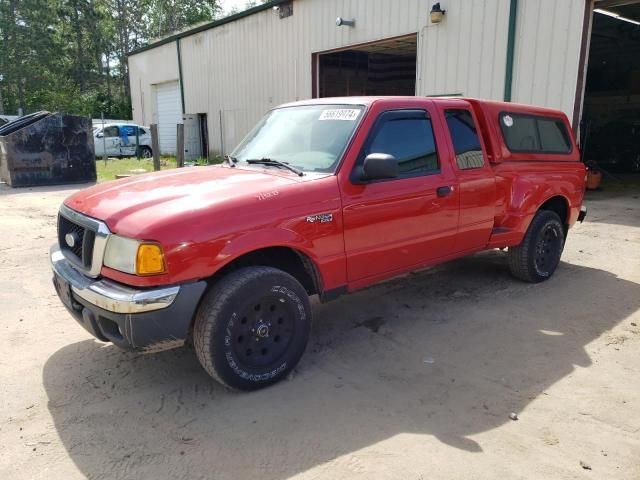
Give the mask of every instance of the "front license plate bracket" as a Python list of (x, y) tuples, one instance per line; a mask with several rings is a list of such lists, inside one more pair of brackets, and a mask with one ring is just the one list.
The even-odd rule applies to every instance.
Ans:
[(69, 308), (73, 308), (73, 303), (70, 284), (57, 274), (54, 273), (53, 283), (60, 298), (63, 304)]

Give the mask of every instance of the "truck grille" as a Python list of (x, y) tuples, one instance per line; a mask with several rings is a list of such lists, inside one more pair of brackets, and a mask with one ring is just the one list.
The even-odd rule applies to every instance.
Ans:
[(63, 204), (58, 215), (58, 244), (64, 256), (86, 275), (93, 277), (99, 276), (102, 265), (102, 260), (108, 237), (110, 233), (106, 225), (102, 222), (79, 213), (70, 209)]
[[(91, 268), (91, 263), (93, 252), (93, 245), (95, 237), (95, 233), (82, 226), (77, 224), (63, 216), (59, 215), (58, 231), (59, 235), (59, 243), (61, 250), (71, 256), (71, 259), (85, 268)], [(71, 240), (72, 245), (69, 245), (68, 239)]]

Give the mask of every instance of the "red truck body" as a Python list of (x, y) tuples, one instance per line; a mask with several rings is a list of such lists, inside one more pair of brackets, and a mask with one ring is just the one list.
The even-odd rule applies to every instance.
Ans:
[[(209, 281), (232, 270), (233, 265), (250, 265), (263, 254), (275, 258), (295, 258), (301, 267), (290, 271), (310, 292), (328, 298), (407, 272), (487, 249), (520, 246), (536, 214), (543, 208), (557, 213), (566, 232), (580, 216), (585, 186), (585, 171), (565, 114), (554, 110), (522, 105), (462, 98), (368, 97), (312, 100), (283, 106), (326, 105), (360, 105), (364, 111), (334, 173), (301, 175), (266, 165), (221, 165), (160, 172), (107, 183), (78, 192), (65, 201), (65, 208), (105, 223), (111, 234), (161, 244), (167, 271), (159, 275), (141, 276), (102, 266), (97, 278), (142, 291), (154, 288)], [(366, 183), (353, 182), (353, 173), (361, 151), (381, 114), (405, 110), (423, 110), (431, 120), (440, 170), (428, 175)], [(511, 151), (506, 144), (504, 128), (521, 114), (562, 123), (569, 148), (562, 153)], [(469, 169), (459, 169), (446, 115), (453, 110), (469, 112), (478, 131), (482, 149), (481, 166)], [(184, 324), (191, 325), (194, 317), (193, 309)], [(157, 343), (172, 347), (176, 344), (159, 339)], [(128, 340), (129, 347), (148, 347)], [(194, 311), (201, 299), (195, 298)]]
[[(513, 154), (506, 148), (497, 129), (497, 122), (486, 121), (504, 111), (537, 114), (560, 118), (570, 132), (570, 125), (563, 113), (543, 108), (467, 99), (393, 98), (365, 98), (313, 100), (314, 104), (364, 104), (368, 110), (335, 175), (323, 178), (297, 177), (285, 171), (264, 168), (260, 171), (214, 167), (162, 172), (100, 185), (78, 193), (65, 201), (70, 208), (106, 222), (111, 231), (127, 237), (158, 241), (163, 244), (168, 267), (165, 275), (139, 277), (103, 267), (101, 275), (125, 284), (144, 287), (176, 284), (212, 276), (227, 264), (253, 251), (271, 247), (287, 247), (301, 252), (313, 262), (323, 290), (345, 287), (350, 291), (398, 274), (489, 248), (518, 245), (538, 208), (550, 199), (557, 198), (566, 204), (566, 225), (576, 222), (583, 199), (585, 171), (573, 139), (573, 151), (568, 155)], [(356, 158), (374, 121), (382, 111), (402, 108), (420, 108), (428, 111), (435, 124), (434, 129), (442, 171), (436, 175), (374, 185), (353, 185), (348, 178)], [(443, 116), (444, 109), (451, 108), (471, 108), (482, 133), (481, 138), (488, 162), (480, 169), (465, 172), (455, 168), (454, 153)], [(333, 223), (311, 224), (306, 221), (307, 215), (332, 213)], [(443, 199), (436, 198), (436, 188), (446, 185), (454, 186), (454, 194)]]

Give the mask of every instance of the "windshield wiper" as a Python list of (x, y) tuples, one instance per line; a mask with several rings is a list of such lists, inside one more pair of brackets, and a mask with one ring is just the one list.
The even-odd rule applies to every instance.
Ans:
[(297, 168), (290, 165), (286, 162), (268, 158), (263, 158), (259, 159), (250, 159), (246, 160), (246, 163), (251, 164), (257, 164), (269, 166), (274, 166), (284, 168), (289, 170), (295, 173), (299, 176), (303, 176), (304, 172)]
[(225, 154), (224, 159), (229, 166), (231, 167), (235, 167), (237, 165), (234, 165), (238, 162), (237, 158), (234, 157), (230, 155), (226, 155)]

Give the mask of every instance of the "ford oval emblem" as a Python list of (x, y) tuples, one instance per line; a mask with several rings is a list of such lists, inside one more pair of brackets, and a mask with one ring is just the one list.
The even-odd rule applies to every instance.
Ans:
[(76, 242), (76, 236), (71, 233), (67, 233), (65, 236), (65, 241), (67, 245), (71, 248), (72, 248), (75, 246)]

